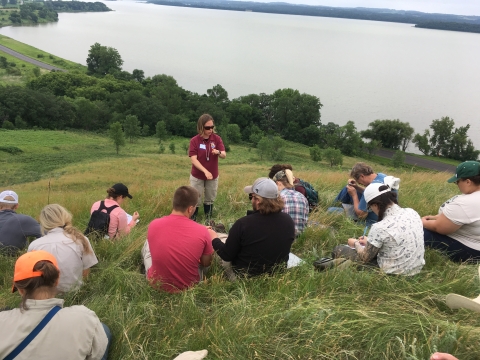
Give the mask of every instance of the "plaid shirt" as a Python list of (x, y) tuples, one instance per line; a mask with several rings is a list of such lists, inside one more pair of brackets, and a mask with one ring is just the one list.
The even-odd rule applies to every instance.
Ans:
[(295, 226), (295, 237), (297, 237), (303, 232), (308, 220), (309, 209), (308, 202), (304, 195), (292, 189), (285, 189), (280, 192), (280, 196), (283, 200), (285, 205), (282, 211), (290, 215), (294, 222)]

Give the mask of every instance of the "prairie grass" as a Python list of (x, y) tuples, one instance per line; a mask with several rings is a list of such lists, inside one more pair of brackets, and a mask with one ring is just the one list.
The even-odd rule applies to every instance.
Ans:
[[(140, 211), (141, 220), (129, 236), (115, 242), (101, 242), (94, 244), (99, 261), (82, 289), (65, 297), (66, 305), (82, 304), (95, 311), (101, 320), (110, 326), (114, 336), (110, 359), (170, 359), (184, 350), (209, 349), (208, 359), (427, 359), (435, 350), (453, 353), (462, 360), (479, 359), (480, 321), (478, 315), (464, 310), (452, 311), (445, 304), (445, 295), (452, 292), (471, 297), (478, 296), (480, 286), (476, 266), (454, 264), (440, 253), (427, 250), (425, 269), (419, 275), (409, 278), (384, 275), (378, 271), (361, 267), (318, 273), (310, 264), (318, 256), (328, 256), (332, 248), (352, 236), (360, 236), (364, 229), (350, 220), (325, 212), (340, 188), (346, 184), (350, 167), (361, 158), (345, 158), (343, 167), (330, 168), (325, 162), (315, 163), (309, 159), (307, 148), (290, 144), (285, 162), (292, 163), (295, 175), (310, 182), (320, 191), (321, 207), (309, 217), (311, 225), (294, 244), (292, 251), (305, 260), (304, 265), (273, 276), (244, 279), (231, 283), (224, 279), (219, 265), (214, 263), (203, 283), (178, 295), (158, 292), (149, 287), (140, 271), (141, 263), (140, 250), (144, 242), (148, 224), (152, 219), (170, 213), (172, 191), (188, 182), (190, 163), (184, 152), (157, 154), (158, 145), (154, 139), (142, 139), (121, 149), (121, 156), (116, 156), (114, 146), (100, 135), (49, 131), (2, 131), (0, 135), (2, 146), (16, 146), (23, 150), (23, 154), (0, 153), (1, 187), (16, 190), (20, 197), (20, 212), (36, 217), (47, 201), (60, 203), (73, 213), (75, 223), (82, 231), (88, 221), (90, 205), (105, 196), (105, 190), (115, 182), (125, 182), (135, 198), (125, 203), (126, 212)], [(219, 194), (215, 203), (214, 218), (228, 227), (251, 206), (242, 189), (258, 177), (267, 175), (272, 162), (260, 161), (256, 150), (235, 144), (220, 165)], [(414, 208), (422, 215), (436, 213), (443, 201), (458, 192), (458, 187), (445, 183), (450, 174), (400, 170), (372, 164), (375, 170), (401, 177), (400, 200), (401, 206)], [(19, 296), (9, 292), (15, 259), (0, 255), (1, 286), (0, 307), (19, 305)], [(179, 150), (186, 139), (173, 139)]]

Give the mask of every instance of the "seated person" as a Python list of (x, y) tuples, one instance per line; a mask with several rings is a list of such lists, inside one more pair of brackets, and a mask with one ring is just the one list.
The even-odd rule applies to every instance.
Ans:
[(149, 225), (147, 235), (147, 241), (142, 250), (147, 278), (154, 287), (173, 293), (186, 289), (196, 284), (203, 279), (203, 271), (211, 264), (213, 256), (212, 239), (216, 233), (190, 219), (195, 211), (198, 200), (198, 193), (196, 189), (190, 186), (181, 186), (175, 192), (173, 198), (173, 209), (170, 215), (152, 221)]
[(41, 212), (39, 217), (42, 230), (46, 233), (46, 235), (32, 242), (28, 247), (28, 251), (43, 250), (52, 254), (57, 259), (60, 271), (60, 277), (57, 287), (58, 291), (62, 293), (79, 289), (83, 283), (83, 278), (88, 276), (91, 267), (98, 263), (97, 258), (89, 241), (80, 230), (72, 226), (72, 215), (64, 208), (57, 204), (51, 204), (44, 207)]
[[(111, 333), (107, 326), (101, 322), (94, 312), (82, 305), (63, 307), (64, 300), (56, 297), (60, 271), (55, 256), (45, 251), (39, 250), (26, 253), (18, 258), (15, 265), (13, 291), (18, 291), (22, 299), (19, 308), (0, 312), (0, 336), (2, 340), (0, 344), (0, 358), (5, 359), (8, 355), (17, 350), (16, 360), (29, 359), (58, 359), (81, 360), (89, 359), (94, 360), (107, 359)], [(21, 351), (18, 345), (29, 336), (41, 321), (50, 317), (50, 319), (40, 332)]]
[(295, 226), (291, 217), (282, 211), (284, 204), (278, 193), (277, 185), (269, 178), (259, 178), (250, 186), (245, 187), (243, 191), (249, 194), (254, 212), (237, 220), (232, 226), (224, 243), (220, 238), (216, 237), (212, 242), (213, 247), (223, 261), (230, 262), (235, 272), (252, 276), (271, 272), (277, 267), (286, 267), (289, 256), (291, 246), (295, 238)]
[(351, 178), (348, 181), (347, 186), (343, 188), (334, 201), (341, 201), (343, 208), (336, 208), (332, 207), (327, 210), (331, 212), (340, 212), (347, 211), (348, 216), (356, 220), (358, 219), (366, 221), (367, 227), (378, 221), (377, 215), (373, 211), (368, 211), (366, 202), (363, 195), (364, 188), (373, 183), (387, 184), (396, 194), (398, 191), (400, 179), (380, 173), (375, 173), (372, 168), (363, 162), (360, 162), (355, 164), (350, 173)]
[(454, 196), (441, 205), (439, 209), (439, 214), (434, 216), (430, 215), (422, 217), (424, 232), (424, 236), (425, 246), (446, 252), (450, 259), (457, 262), (463, 262), (471, 259), (476, 261), (480, 261), (480, 213), (479, 209), (480, 199), (480, 163), (476, 161), (466, 161), (457, 166), (455, 176), (446, 181), (456, 184), (462, 194)]
[(286, 169), (278, 172), (273, 176), (273, 180), (277, 185), (280, 197), (281, 197), (284, 203), (284, 207), (282, 211), (290, 216), (294, 222), (295, 226), (295, 237), (298, 237), (304, 230), (307, 224), (309, 211), (308, 201), (305, 196), (293, 189), (293, 175), (291, 170)]
[(15, 255), (19, 250), (24, 249), (27, 245), (27, 238), (30, 237), (38, 238), (42, 236), (40, 226), (36, 220), (29, 216), (15, 213), (19, 206), (18, 195), (13, 191), (7, 190), (0, 193), (0, 251), (5, 252), (11, 255)]
[(352, 238), (348, 239), (348, 245), (336, 246), (331, 255), (336, 258), (341, 257), (365, 263), (376, 263), (382, 271), (388, 274), (414, 275), (419, 273), (425, 263), (424, 254), (423, 234), (422, 221), (417, 212), (412, 209), (398, 207), (395, 195), (388, 186), (380, 183), (373, 183), (366, 187), (363, 195), (368, 205), (378, 217), (378, 222), (372, 225), (368, 237), (364, 236), (358, 239)]
[(108, 196), (105, 200), (95, 202), (91, 208), (91, 213), (98, 209), (103, 205), (102, 211), (109, 213), (110, 221), (108, 228), (108, 237), (111, 239), (117, 239), (124, 235), (128, 234), (136, 224), (139, 218), (139, 214), (135, 211), (129, 221), (129, 219), (126, 212), (120, 207), (124, 202), (126, 198), (132, 199), (133, 197), (129, 192), (128, 187), (121, 183), (117, 183), (106, 191)]

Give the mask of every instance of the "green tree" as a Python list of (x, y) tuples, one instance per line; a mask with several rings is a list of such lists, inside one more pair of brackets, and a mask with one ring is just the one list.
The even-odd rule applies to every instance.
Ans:
[(430, 155), (431, 151), (431, 147), (429, 143), (430, 141), (430, 133), (428, 129), (424, 131), (424, 135), (416, 134), (412, 140), (412, 144), (413, 142), (419, 150), (425, 155)]
[(135, 69), (134, 69), (132, 73), (132, 78), (137, 81), (141, 83), (145, 80), (144, 70), (143, 72), (143, 70)]
[(141, 133), (141, 127), (139, 122), (137, 116), (133, 115), (127, 115), (124, 121), (124, 128), (125, 136), (130, 139), (130, 143), (133, 143), (135, 139), (139, 137)]
[(141, 135), (145, 137), (149, 135), (150, 129), (150, 127), (146, 124), (144, 124), (141, 131)]
[(163, 143), (160, 143), (159, 146), (159, 153), (162, 154), (165, 152), (165, 147)]
[(367, 143), (364, 145), (369, 155), (373, 155), (377, 152), (376, 151), (380, 149), (381, 145), (380, 141), (376, 140), (372, 140), (368, 143)]
[(14, 124), (8, 120), (4, 120), (2, 126), (3, 129), (12, 130), (16, 129), (15, 128)]
[(343, 163), (343, 156), (340, 150), (339, 149), (327, 148), (328, 149), (324, 150), (323, 155), (324, 159), (328, 161), (329, 162), (331, 167), (338, 165), (342, 165)]
[(257, 146), (256, 145), (261, 160), (262, 160), (269, 157), (271, 153), (273, 148), (273, 144), (269, 138), (265, 137), (263, 137), (258, 141)]
[(116, 149), (116, 153), (119, 154), (119, 152), (120, 146), (124, 146), (125, 144), (125, 138), (124, 133), (122, 129), (122, 124), (119, 122), (115, 122), (110, 125), (109, 133), (109, 137), (110, 137), (114, 144)]
[(7, 3), (8, 5), (8, 0), (1, 0), (1, 3), (3, 7), (6, 7)]
[(28, 126), (27, 122), (24, 121), (21, 117), (22, 116), (17, 115), (15, 118), (15, 127), (18, 129), (26, 129)]
[(86, 62), (87, 63), (88, 73), (92, 75), (104, 76), (122, 70), (123, 61), (118, 51), (114, 48), (100, 45), (99, 43), (96, 43), (90, 47), (90, 48)]
[(222, 108), (222, 109), (226, 109), (230, 102), (228, 96), (228, 92), (219, 84), (216, 85), (211, 88), (213, 89), (207, 89), (207, 94), (210, 99), (214, 102), (214, 104)]
[(172, 142), (169, 144), (169, 148), (172, 154), (175, 154), (176, 147), (174, 142)]
[(383, 147), (393, 149), (400, 149), (405, 151), (414, 134), (414, 130), (408, 123), (404, 123), (397, 119), (393, 120), (375, 120), (369, 124), (369, 129), (361, 132), (361, 137), (373, 140), (377, 140), (381, 142)]
[(391, 161), (393, 167), (397, 168), (401, 167), (405, 163), (405, 159), (406, 157), (404, 152), (399, 150), (397, 150), (392, 157)]
[(186, 154), (187, 155), (188, 155), (189, 145), (189, 143), (188, 142), (184, 142), (183, 144), (182, 142), (182, 147)]
[(430, 126), (432, 130), (432, 135), (430, 139), (430, 143), (432, 155), (437, 156), (443, 156), (448, 157), (449, 150), (452, 137), (454, 130), (454, 120), (448, 117), (442, 117), (440, 120), (438, 119), (433, 120)]
[(226, 132), (228, 140), (235, 144), (240, 142), (241, 140), (241, 136), (240, 127), (236, 124), (228, 124), (226, 130)]
[(314, 145), (314, 146), (310, 148), (310, 156), (313, 161), (317, 162), (322, 160), (322, 152), (318, 145)]
[(41, 74), (40, 68), (38, 67), (34, 67), (32, 70), (33, 73), (35, 77), (39, 77)]
[(158, 121), (156, 125), (156, 136), (158, 139), (159, 144), (161, 144), (161, 142), (167, 138), (167, 134), (166, 125), (164, 121)]

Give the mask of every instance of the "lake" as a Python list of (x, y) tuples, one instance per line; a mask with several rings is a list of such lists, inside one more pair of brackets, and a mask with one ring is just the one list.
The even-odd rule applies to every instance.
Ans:
[(0, 33), (64, 58), (85, 64), (89, 49), (95, 42), (116, 48), (124, 59), (124, 70), (143, 69), (147, 77), (162, 73), (173, 76), (186, 90), (202, 93), (218, 83), (228, 91), (230, 99), (253, 93), (271, 93), (280, 88), (291, 88), (319, 97), (323, 105), (321, 112), (321, 123), (333, 122), (342, 125), (352, 119), (360, 130), (367, 128), (369, 122), (379, 119), (399, 119), (412, 125), (417, 132), (423, 132), (433, 120), (445, 116), (454, 118), (456, 126), (471, 124), (469, 135), (478, 150), (480, 142), (480, 34), (454, 32), (414, 28), (413, 25), (343, 19), (226, 11), (163, 6), (127, 1), (104, 2), (115, 11), (106, 13), (60, 13), (58, 23), (26, 27), (1, 28)]

